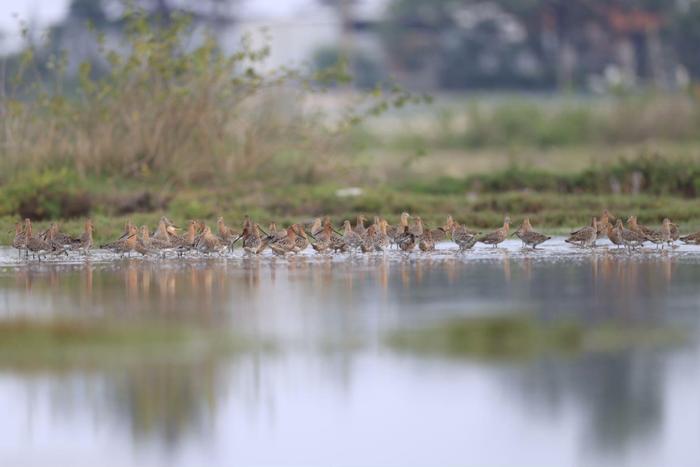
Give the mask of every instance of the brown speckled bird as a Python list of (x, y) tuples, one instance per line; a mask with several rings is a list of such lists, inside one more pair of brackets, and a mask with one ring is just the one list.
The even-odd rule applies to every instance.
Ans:
[(595, 243), (597, 239), (598, 226), (597, 219), (593, 216), (590, 226), (584, 227), (573, 232), (570, 235), (565, 241), (565, 242), (583, 247), (595, 247)]
[(501, 243), (507, 238), (509, 230), (510, 220), (509, 216), (506, 216), (502, 227), (494, 231), (483, 236), (479, 237), (477, 241), (486, 244), (490, 244), (494, 246), (494, 248)]
[(24, 249), (26, 255), (28, 251), (26, 247), (26, 233), (21, 223), (17, 222), (15, 225), (15, 235), (12, 242), (12, 247), (18, 250), (18, 258), (21, 258), (21, 254)]
[(534, 231), (530, 223), (529, 218), (526, 217), (523, 222), (519, 229), (514, 233), (523, 243), (523, 245), (532, 246), (533, 249), (536, 249), (536, 246), (552, 238), (538, 232)]

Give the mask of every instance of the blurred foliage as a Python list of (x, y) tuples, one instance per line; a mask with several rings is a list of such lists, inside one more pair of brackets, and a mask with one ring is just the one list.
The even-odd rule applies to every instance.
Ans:
[(71, 172), (66, 169), (60, 169), (55, 171), (31, 172), (26, 172), (13, 179), (0, 188), (0, 216), (9, 215), (17, 213), (20, 217), (40, 220), (45, 219), (69, 218), (87, 215), (91, 208), (91, 200), (83, 188), (75, 173)]
[[(696, 1), (678, 2), (659, 0), (496, 0), (488, 2), (456, 2), (452, 0), (392, 0), (387, 11), (387, 23), (382, 31), (383, 44), (399, 68), (410, 72), (435, 71), (436, 85), (445, 89), (488, 88), (517, 88), (521, 89), (587, 87), (592, 75), (605, 78), (606, 68), (612, 64), (623, 65), (616, 55), (614, 42), (624, 38), (634, 50), (635, 72), (643, 84), (655, 79), (649, 57), (659, 53), (651, 42), (658, 40), (666, 73), (672, 81), (676, 60), (689, 71), (694, 79), (700, 77), (697, 49), (700, 44), (700, 7)], [(629, 17), (639, 15), (620, 26), (619, 17)]]
[[(388, 82), (388, 78), (385, 74), (385, 70), (379, 62), (372, 57), (360, 51), (353, 51), (350, 58), (344, 57), (341, 50), (337, 47), (327, 46), (314, 51), (313, 62), (317, 74), (322, 75), (326, 75), (329, 71), (332, 76), (337, 76), (337, 69), (346, 67), (352, 70), (352, 76), (347, 80), (360, 89), (372, 89), (384, 85)], [(344, 84), (343, 82), (339, 82), (334, 84)]]
[(416, 136), (415, 132), (403, 132), (394, 136), (395, 143), (404, 147), (414, 147), (417, 136), (430, 149), (447, 148), (470, 149), (489, 147), (511, 148), (534, 147), (545, 149), (554, 147), (575, 146), (612, 145), (647, 141), (700, 142), (700, 100), (691, 95), (651, 95), (610, 97), (605, 99), (565, 100), (550, 99), (539, 102), (531, 99), (513, 98), (502, 100), (474, 99), (461, 106), (450, 106), (450, 111), (444, 111), (430, 122), (430, 129)]
[(469, 176), (461, 180), (453, 178), (441, 178), (428, 182), (416, 183), (413, 188), (422, 192), (436, 194), (463, 193), (471, 191), (483, 193), (495, 193), (524, 190), (548, 193), (637, 194), (669, 195), (695, 199), (700, 193), (700, 165), (696, 162), (669, 159), (656, 155), (627, 159), (622, 159), (614, 163), (591, 167), (579, 173), (568, 174), (554, 173), (544, 170), (515, 166), (496, 172)]
[[(165, 24), (153, 24), (152, 17), (144, 10), (130, 10), (123, 17), (124, 43), (111, 47), (100, 32), (93, 38), (107, 69), (97, 74), (89, 60), (80, 64), (76, 88), (65, 87), (66, 54), (58, 54), (44, 61), (39, 44), (24, 50), (13, 80), (14, 88), (0, 95), (0, 107), (4, 114), (0, 136), (0, 184), (17, 172), (66, 167), (80, 176), (115, 176), (178, 185), (193, 183), (244, 183), (261, 179), (288, 182), (317, 180), (346, 162), (335, 156), (345, 130), (369, 117), (417, 100), (414, 96), (394, 86), (362, 94), (357, 102), (350, 102), (339, 117), (333, 119), (307, 99), (326, 90), (312, 71), (283, 67), (270, 69), (265, 63), (270, 51), (265, 41), (257, 47), (252, 36), (244, 36), (235, 52), (226, 55), (211, 36), (196, 36), (189, 16), (172, 13)], [(52, 70), (50, 83), (39, 70), (43, 66)], [(328, 79), (343, 70), (325, 69)]]

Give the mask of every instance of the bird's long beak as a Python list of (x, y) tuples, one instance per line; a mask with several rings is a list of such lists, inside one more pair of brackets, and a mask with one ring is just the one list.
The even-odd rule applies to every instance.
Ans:
[(269, 236), (269, 234), (258, 225), (257, 224), (258, 229), (266, 236)]
[(313, 239), (313, 240), (317, 240), (315, 236), (309, 232), (307, 232), (305, 233)]
[(232, 243), (231, 241), (231, 246), (232, 246), (243, 237), (243, 234), (240, 234)]
[(341, 236), (343, 236), (343, 234), (341, 233), (333, 227), (332, 226), (332, 230), (337, 234)]

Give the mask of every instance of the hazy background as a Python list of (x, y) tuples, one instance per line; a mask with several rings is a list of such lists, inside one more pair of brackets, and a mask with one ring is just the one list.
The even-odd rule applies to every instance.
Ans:
[[(308, 62), (325, 65), (338, 53), (349, 55), (358, 85), (370, 86), (392, 77), (413, 89), (560, 89), (572, 86), (581, 91), (604, 92), (613, 87), (645, 86), (668, 90), (685, 86), (700, 73), (700, 59), (696, 53), (699, 42), (700, 7), (695, 0), (537, 1), (488, 1), (352, 0), (213, 0), (193, 2), (170, 0), (142, 0), (135, 3), (156, 15), (167, 15), (178, 10), (193, 14), (201, 25), (213, 31), (224, 48), (233, 49), (241, 32), (265, 27), (269, 30), (272, 48), (271, 65)], [(88, 55), (82, 33), (88, 21), (116, 37), (119, 31), (118, 20), (124, 9), (122, 0), (25, 0), (0, 4), (0, 24), (3, 34), (1, 50), (10, 53), (22, 47), (19, 20), (28, 26), (30, 39), (36, 40), (48, 33), (55, 33), (52, 48), (66, 48), (76, 61)]]

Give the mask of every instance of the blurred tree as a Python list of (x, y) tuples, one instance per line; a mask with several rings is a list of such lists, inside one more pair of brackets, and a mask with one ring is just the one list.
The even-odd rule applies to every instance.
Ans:
[(180, 2), (173, 0), (71, 0), (67, 22), (72, 18), (87, 20), (91, 21), (98, 29), (102, 26), (110, 23), (107, 17), (117, 15), (129, 8), (135, 8), (148, 13), (155, 19), (168, 20), (177, 12), (186, 14), (192, 17), (194, 21), (204, 23), (209, 26), (228, 25), (235, 20), (231, 13), (231, 6), (239, 2), (236, 0), (198, 0), (194, 2)]
[[(105, 43), (117, 51), (124, 45), (123, 36), (127, 22), (125, 18), (130, 9), (146, 16), (150, 24), (166, 26), (171, 23), (175, 14), (182, 14), (191, 18), (191, 28), (203, 27), (215, 34), (220, 33), (222, 29), (235, 23), (236, 19), (231, 13), (233, 7), (241, 0), (198, 0), (194, 2), (183, 2), (175, 0), (71, 0), (66, 17), (61, 21), (50, 28), (45, 42), (41, 44), (32, 43), (33, 52), (38, 58), (35, 72), (47, 80), (58, 72), (63, 73), (70, 79), (77, 75), (79, 63), (90, 62), (93, 75), (98, 75), (105, 72), (108, 66), (100, 49)], [(22, 52), (3, 58), (8, 75), (12, 76), (20, 65)], [(100, 41), (95, 41), (95, 32), (101, 37)], [(36, 35), (29, 32), (26, 37), (31, 38)]]
[[(381, 64), (371, 57), (359, 51), (354, 51), (349, 58), (343, 54), (339, 48), (330, 46), (332, 47), (322, 47), (315, 51), (313, 57), (313, 63), (315, 70), (323, 76), (327, 73), (342, 66), (342, 61), (346, 61), (351, 71), (350, 75), (352, 84), (361, 89), (372, 89), (388, 81)], [(344, 84), (338, 80), (333, 80), (333, 83), (326, 83), (335, 85)]]
[(671, 34), (673, 38), (674, 49), (680, 61), (685, 67), (691, 76), (696, 80), (700, 79), (700, 1), (691, 1), (686, 2), (686, 8), (680, 10), (674, 15)]
[(393, 0), (387, 8), (387, 21), (382, 34), (384, 44), (397, 70), (417, 75), (429, 76), (432, 69), (434, 85), (449, 88), (484, 87), (543, 87), (587, 85), (592, 75), (604, 76), (607, 68), (614, 65), (633, 83), (664, 83), (674, 68), (671, 57), (676, 56), (696, 76), (700, 56), (696, 52), (700, 43), (698, 21), (699, 1), (674, 2), (661, 0), (497, 0), (486, 2), (479, 0)]

